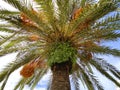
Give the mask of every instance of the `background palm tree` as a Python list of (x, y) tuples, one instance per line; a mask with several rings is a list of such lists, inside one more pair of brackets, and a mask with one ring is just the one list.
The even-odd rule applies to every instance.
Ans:
[(89, 89), (87, 90), (104, 90), (104, 88), (100, 85), (99, 81), (95, 75), (94, 69), (99, 71), (100, 73), (120, 87), (120, 83), (116, 80), (120, 78), (120, 71), (115, 68), (115, 67), (108, 63), (102, 58), (97, 57), (98, 54), (107, 55), (111, 55), (115, 56), (120, 57), (120, 50), (115, 49), (105, 46), (101, 45), (102, 41), (112, 41), (117, 40), (120, 36), (119, 30), (120, 28), (120, 13), (118, 12), (111, 16), (104, 18), (103, 17), (109, 13), (114, 11), (118, 8), (120, 3), (119, 0), (98, 0), (100, 1), (92, 0), (35, 0), (31, 3), (27, 0), (23, 1), (17, 0), (3, 0), (19, 10), (17, 11), (9, 11), (5, 9), (0, 9), (0, 20), (7, 22), (4, 24), (0, 24), (0, 31), (8, 34), (7, 36), (1, 35), (0, 38), (0, 43), (1, 47), (0, 52), (0, 57), (10, 53), (18, 52), (18, 54), (15, 61), (11, 62), (10, 64), (6, 66), (0, 74), (0, 82), (2, 82), (1, 90), (3, 90), (10, 75), (14, 71), (22, 66), (23, 67), (20, 73), (23, 77), (18, 83), (15, 87), (14, 90), (18, 89), (22, 90), (26, 84), (30, 86), (32, 90), (46, 73), (50, 70), (52, 71), (52, 82), (50, 79), (49, 84), (48, 89), (55, 90), (70, 90), (70, 85), (69, 76), (71, 77), (76, 90), (80, 89), (80, 85), (79, 81)]

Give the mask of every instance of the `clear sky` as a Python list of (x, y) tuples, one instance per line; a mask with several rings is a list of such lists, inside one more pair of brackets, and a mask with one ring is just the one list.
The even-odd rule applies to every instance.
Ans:
[[(19, 74), (20, 69), (19, 69), (16, 71), (11, 75), (9, 80), (5, 88), (5, 90), (13, 90), (13, 88), (15, 85), (19, 80), (21, 76)], [(100, 81), (103, 85), (105, 89), (106, 90), (120, 90), (120, 88), (118, 88), (110, 81), (96, 71), (97, 74), (96, 74), (99, 78)], [(8, 64), (7, 63), (11, 62), (11, 61), (15, 60), (16, 53), (12, 53), (14, 54), (10, 54), (3, 57), (0, 57), (0, 72), (4, 66)], [(106, 56), (100, 56), (100, 57), (104, 58), (110, 63), (116, 67), (120, 70), (120, 57)], [(47, 74), (44, 78), (43, 76), (43, 79), (40, 81), (35, 90), (45, 90), (47, 80), (48, 76)], [(113, 43), (113, 42), (104, 43), (104, 45), (107, 45), (111, 47), (116, 48), (120, 50), (120, 38), (119, 40)], [(3, 0), (0, 0), (0, 7), (9, 8), (7, 9), (16, 10), (10, 6), (2, 1)], [(26, 86), (24, 89), (25, 90), (30, 90), (29, 87)], [(80, 90), (83, 90), (83, 88), (81, 87), (82, 89)]]

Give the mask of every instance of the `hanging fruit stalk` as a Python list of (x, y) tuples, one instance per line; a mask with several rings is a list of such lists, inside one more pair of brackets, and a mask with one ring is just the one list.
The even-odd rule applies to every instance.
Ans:
[[(23, 23), (24, 24), (28, 26), (35, 26), (36, 24), (31, 20), (30, 19), (26, 14), (22, 13), (21, 13), (20, 17)], [(38, 14), (33, 8), (31, 12), (34, 14), (38, 15)]]
[(31, 35), (27, 38), (31, 41), (38, 41), (40, 38), (40, 36), (35, 34)]
[(82, 12), (83, 10), (83, 8), (78, 8), (80, 9), (76, 9), (72, 17), (73, 20), (77, 19)]
[(35, 69), (44, 68), (47, 66), (45, 62), (46, 61), (41, 60), (37, 60), (39, 61), (32, 61), (25, 65), (24, 66), (20, 72), (20, 75), (26, 78), (29, 78), (30, 77), (34, 74), (35, 70)]
[(30, 77), (34, 74), (35, 66), (33, 64), (29, 63), (25, 65), (20, 72), (20, 76), (21, 75), (26, 78)]
[[(82, 25), (81, 22), (79, 25), (73, 33), (74, 34), (81, 32), (80, 31), (85, 29), (89, 27), (91, 19), (90, 21), (90, 18), (89, 18), (87, 19), (83, 22), (82, 21)], [(74, 13), (72, 17), (73, 21), (78, 19), (83, 12), (83, 9), (88, 8), (90, 7), (87, 6), (83, 8), (82, 7), (78, 8)]]

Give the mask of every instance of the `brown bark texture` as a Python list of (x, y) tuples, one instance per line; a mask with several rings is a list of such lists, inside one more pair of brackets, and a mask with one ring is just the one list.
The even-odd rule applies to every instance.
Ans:
[(53, 76), (51, 88), (50, 90), (71, 90), (70, 86), (69, 73), (69, 72), (71, 68), (70, 66), (71, 66), (70, 62), (63, 62), (65, 63), (56, 64), (55, 63), (52, 67)]

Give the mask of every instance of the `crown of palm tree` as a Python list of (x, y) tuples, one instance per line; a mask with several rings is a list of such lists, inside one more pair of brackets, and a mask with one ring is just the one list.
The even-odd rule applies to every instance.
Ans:
[[(104, 75), (118, 86), (120, 87), (120, 83), (113, 77), (120, 79), (120, 72), (113, 66), (105, 61), (104, 59), (97, 57), (97, 54), (120, 56), (120, 50), (109, 48), (111, 47), (103, 46), (101, 45), (102, 41), (112, 41), (116, 40), (120, 37), (120, 33), (116, 31), (120, 29), (120, 13), (118, 12), (111, 16), (104, 18), (103, 17), (107, 14), (116, 10), (119, 4), (119, 0), (101, 0), (97, 1), (93, 0), (34, 0), (35, 6), (27, 2), (18, 0), (3, 0), (19, 10), (17, 11), (11, 11), (4, 9), (0, 9), (0, 19), (6, 21), (5, 24), (0, 24), (0, 32), (5, 32), (9, 35), (3, 36), (5, 35), (0, 35), (0, 43), (1, 47), (0, 52), (0, 57), (10, 53), (17, 52), (16, 60), (12, 62), (7, 66), (3, 70), (0, 74), (0, 82), (4, 81), (1, 88), (3, 90), (8, 79), (11, 73), (22, 66), (23, 67), (20, 73), (23, 77), (16, 86), (15, 89), (19, 88), (23, 88), (25, 84), (31, 85), (32, 90), (36, 86), (40, 79), (47, 73), (51, 66), (56, 63), (60, 63), (68, 61), (72, 63), (72, 68), (70, 74), (74, 83), (76, 90), (80, 89), (79, 88), (79, 80), (81, 80), (82, 84), (86, 86), (89, 90), (95, 90), (95, 88), (102, 90), (103, 89), (95, 75), (93, 67), (95, 67), (100, 73)], [(106, 71), (109, 70), (109, 72)]]

